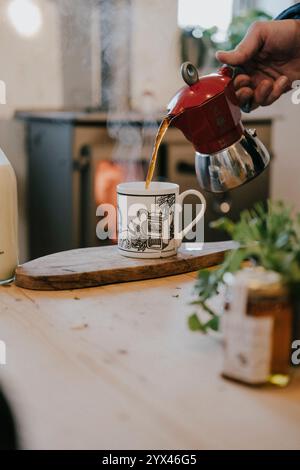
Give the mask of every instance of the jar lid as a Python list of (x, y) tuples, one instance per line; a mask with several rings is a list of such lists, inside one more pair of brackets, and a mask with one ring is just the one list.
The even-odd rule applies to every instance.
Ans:
[(263, 267), (246, 267), (239, 271), (233, 275), (225, 275), (224, 281), (229, 285), (240, 285), (247, 288), (249, 296), (254, 297), (259, 296), (274, 297), (285, 295), (288, 293), (286, 288), (283, 284), (280, 274), (274, 271), (264, 269)]

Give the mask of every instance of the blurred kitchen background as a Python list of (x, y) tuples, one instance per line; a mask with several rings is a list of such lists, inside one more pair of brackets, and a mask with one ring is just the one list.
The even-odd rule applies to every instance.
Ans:
[[(279, 0), (211, 0), (207, 2), (193, 0), (0, 0), (0, 79), (7, 84), (7, 105), (0, 105), (0, 144), (15, 168), (18, 180), (20, 223), (20, 262), (52, 252), (104, 243), (96, 238), (96, 207), (101, 203), (116, 203), (115, 187), (118, 181), (144, 179), (157, 127), (173, 94), (183, 85), (179, 72), (181, 61), (189, 60), (199, 67), (201, 73), (208, 73), (218, 66), (214, 58), (215, 49), (235, 47), (253, 20), (270, 18), (295, 2)], [(245, 125), (257, 129), (258, 135), (273, 155), (270, 169), (249, 185), (222, 196), (208, 196), (208, 209), (205, 224), (205, 241), (217, 240), (221, 235), (211, 230), (207, 223), (225, 213), (235, 218), (241, 210), (269, 197), (286, 200), (300, 210), (300, 162), (297, 143), (300, 106), (293, 104), (289, 94), (273, 105), (244, 116)], [(182, 190), (198, 187), (194, 169), (194, 151), (176, 128), (170, 128), (161, 149), (156, 177), (178, 183)]]

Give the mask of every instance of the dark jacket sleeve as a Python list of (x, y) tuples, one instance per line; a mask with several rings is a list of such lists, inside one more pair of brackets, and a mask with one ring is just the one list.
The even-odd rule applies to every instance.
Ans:
[(282, 12), (275, 18), (275, 20), (292, 19), (300, 19), (300, 3), (296, 3), (298, 4), (293, 5)]

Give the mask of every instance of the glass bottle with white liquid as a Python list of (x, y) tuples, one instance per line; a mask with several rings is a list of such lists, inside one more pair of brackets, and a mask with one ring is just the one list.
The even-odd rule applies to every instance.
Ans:
[(0, 150), (0, 284), (4, 284), (13, 280), (15, 274), (15, 270), (18, 264), (18, 220), (17, 197), (17, 187), (15, 173), (10, 163), (1, 149)]

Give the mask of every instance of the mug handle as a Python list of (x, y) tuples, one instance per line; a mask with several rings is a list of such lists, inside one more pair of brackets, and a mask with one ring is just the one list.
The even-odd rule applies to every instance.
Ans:
[(178, 234), (177, 243), (178, 247), (181, 244), (182, 240), (187, 234), (200, 220), (203, 216), (205, 212), (206, 208), (206, 201), (203, 195), (203, 194), (196, 190), (192, 189), (185, 191), (179, 195), (178, 199), (178, 203), (182, 206), (183, 206), (183, 201), (187, 195), (193, 195), (197, 196), (200, 200), (202, 204), (201, 210), (199, 212), (195, 218)]

